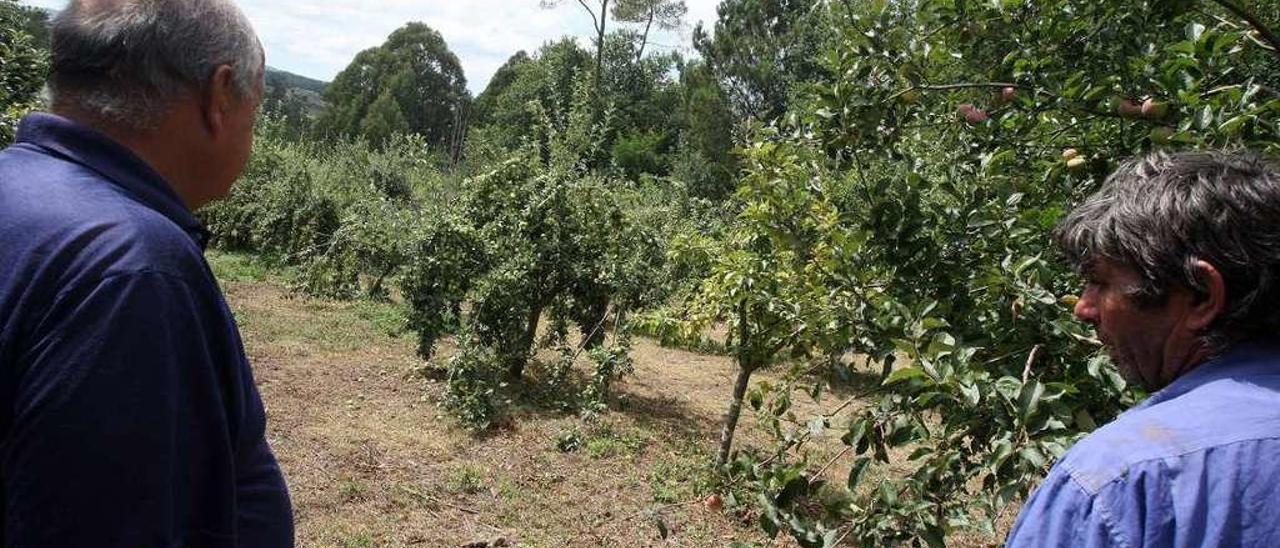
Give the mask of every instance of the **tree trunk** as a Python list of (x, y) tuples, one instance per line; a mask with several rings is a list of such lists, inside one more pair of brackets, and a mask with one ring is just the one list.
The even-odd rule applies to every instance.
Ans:
[(543, 308), (539, 305), (535, 305), (528, 316), (526, 331), (519, 344), (518, 351), (512, 358), (508, 366), (508, 375), (513, 380), (518, 380), (522, 378), (524, 369), (533, 350), (533, 345), (536, 338), (537, 330)]
[(591, 304), (590, 308), (582, 319), (579, 326), (583, 339), (583, 349), (594, 350), (602, 346), (606, 339), (607, 332), (606, 327), (607, 317), (609, 310), (609, 301), (607, 298)]
[(640, 44), (636, 56), (636, 63), (640, 62), (643, 58), (643, 54), (647, 46), (647, 41), (655, 15), (656, 7), (655, 10), (650, 12)]
[(716, 461), (716, 468), (723, 467), (728, 461), (733, 439), (740, 416), (744, 397), (749, 385), (750, 378), (756, 368), (749, 364), (739, 363), (739, 369), (729, 409), (725, 416), (720, 439), (720, 443)]
[(741, 413), (743, 400), (752, 374), (759, 368), (759, 362), (752, 350), (753, 338), (751, 331), (749, 308), (745, 301), (738, 305), (737, 361), (739, 369), (729, 409), (725, 416), (716, 463), (716, 469), (723, 467), (728, 461), (732, 446), (732, 442)]
[(601, 86), (603, 63), (603, 56), (605, 44), (609, 0), (602, 0), (601, 4), (600, 19), (596, 28), (597, 32), (597, 45), (596, 64), (594, 78), (594, 86), (598, 97), (601, 91)]

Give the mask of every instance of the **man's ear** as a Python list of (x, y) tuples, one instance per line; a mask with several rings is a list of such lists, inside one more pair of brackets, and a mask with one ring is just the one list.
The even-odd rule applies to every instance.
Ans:
[(216, 68), (202, 99), (202, 108), (203, 120), (207, 129), (213, 137), (217, 138), (226, 131), (229, 116), (233, 109), (236, 99), (235, 71), (230, 65), (221, 65)]
[(1197, 259), (1193, 264), (1194, 271), (1203, 285), (1204, 291), (1198, 300), (1192, 304), (1188, 318), (1188, 327), (1196, 331), (1206, 329), (1216, 321), (1225, 311), (1227, 304), (1227, 289), (1221, 272), (1209, 262)]

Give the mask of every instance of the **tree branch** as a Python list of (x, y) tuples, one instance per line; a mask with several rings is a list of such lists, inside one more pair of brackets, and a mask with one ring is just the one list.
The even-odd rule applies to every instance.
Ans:
[(650, 31), (655, 17), (656, 9), (650, 11), (643, 35), (636, 56), (636, 62), (640, 62), (643, 58), (643, 54), (646, 48)]
[(1270, 50), (1273, 55), (1280, 59), (1280, 37), (1273, 30), (1268, 27), (1256, 16), (1249, 12), (1232, 0), (1211, 0), (1214, 2), (1249, 23), (1267, 43), (1271, 46)]
[(589, 13), (592, 19), (594, 29), (597, 31), (597, 34), (602, 34), (598, 20), (599, 19), (596, 14), (594, 10), (587, 4), (585, 0), (577, 0), (580, 5)]
[(976, 82), (974, 83), (961, 83), (938, 85), (918, 85), (907, 88), (892, 95), (885, 100), (884, 103), (889, 103), (912, 91), (942, 91), (963, 89), (986, 88), (1002, 89), (1008, 87), (1022, 89), (1026, 87), (1015, 83), (993, 82)]

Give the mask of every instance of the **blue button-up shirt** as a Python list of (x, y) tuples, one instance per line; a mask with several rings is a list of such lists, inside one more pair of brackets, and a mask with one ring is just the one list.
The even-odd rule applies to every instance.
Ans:
[(34, 114), (21, 123), (17, 144), (0, 153), (0, 486), (0, 538), (4, 547), (115, 548), (279, 548), (293, 545), (291, 509), (283, 477), (265, 439), (265, 415), (234, 320), (203, 256), (204, 229), (160, 175), (127, 149), (99, 133), (54, 115)]
[(1121, 417), (1082, 440), (1060, 460), (1024, 508), (1007, 544), (1016, 548), (1095, 547), (1280, 547), (1280, 348), (1250, 344), (1196, 368)]

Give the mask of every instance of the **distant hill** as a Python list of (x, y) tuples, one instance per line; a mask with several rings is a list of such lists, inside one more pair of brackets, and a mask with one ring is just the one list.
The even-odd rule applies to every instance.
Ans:
[(267, 69), (266, 80), (268, 86), (274, 86), (281, 85), (287, 89), (297, 89), (310, 91), (317, 94), (322, 94), (328, 85), (328, 83), (291, 73), (283, 70), (268, 66)]
[(306, 118), (314, 118), (325, 108), (326, 104), (323, 98), (323, 93), (328, 83), (305, 77), (271, 67), (267, 67), (266, 82), (266, 111), (289, 116), (302, 116)]

